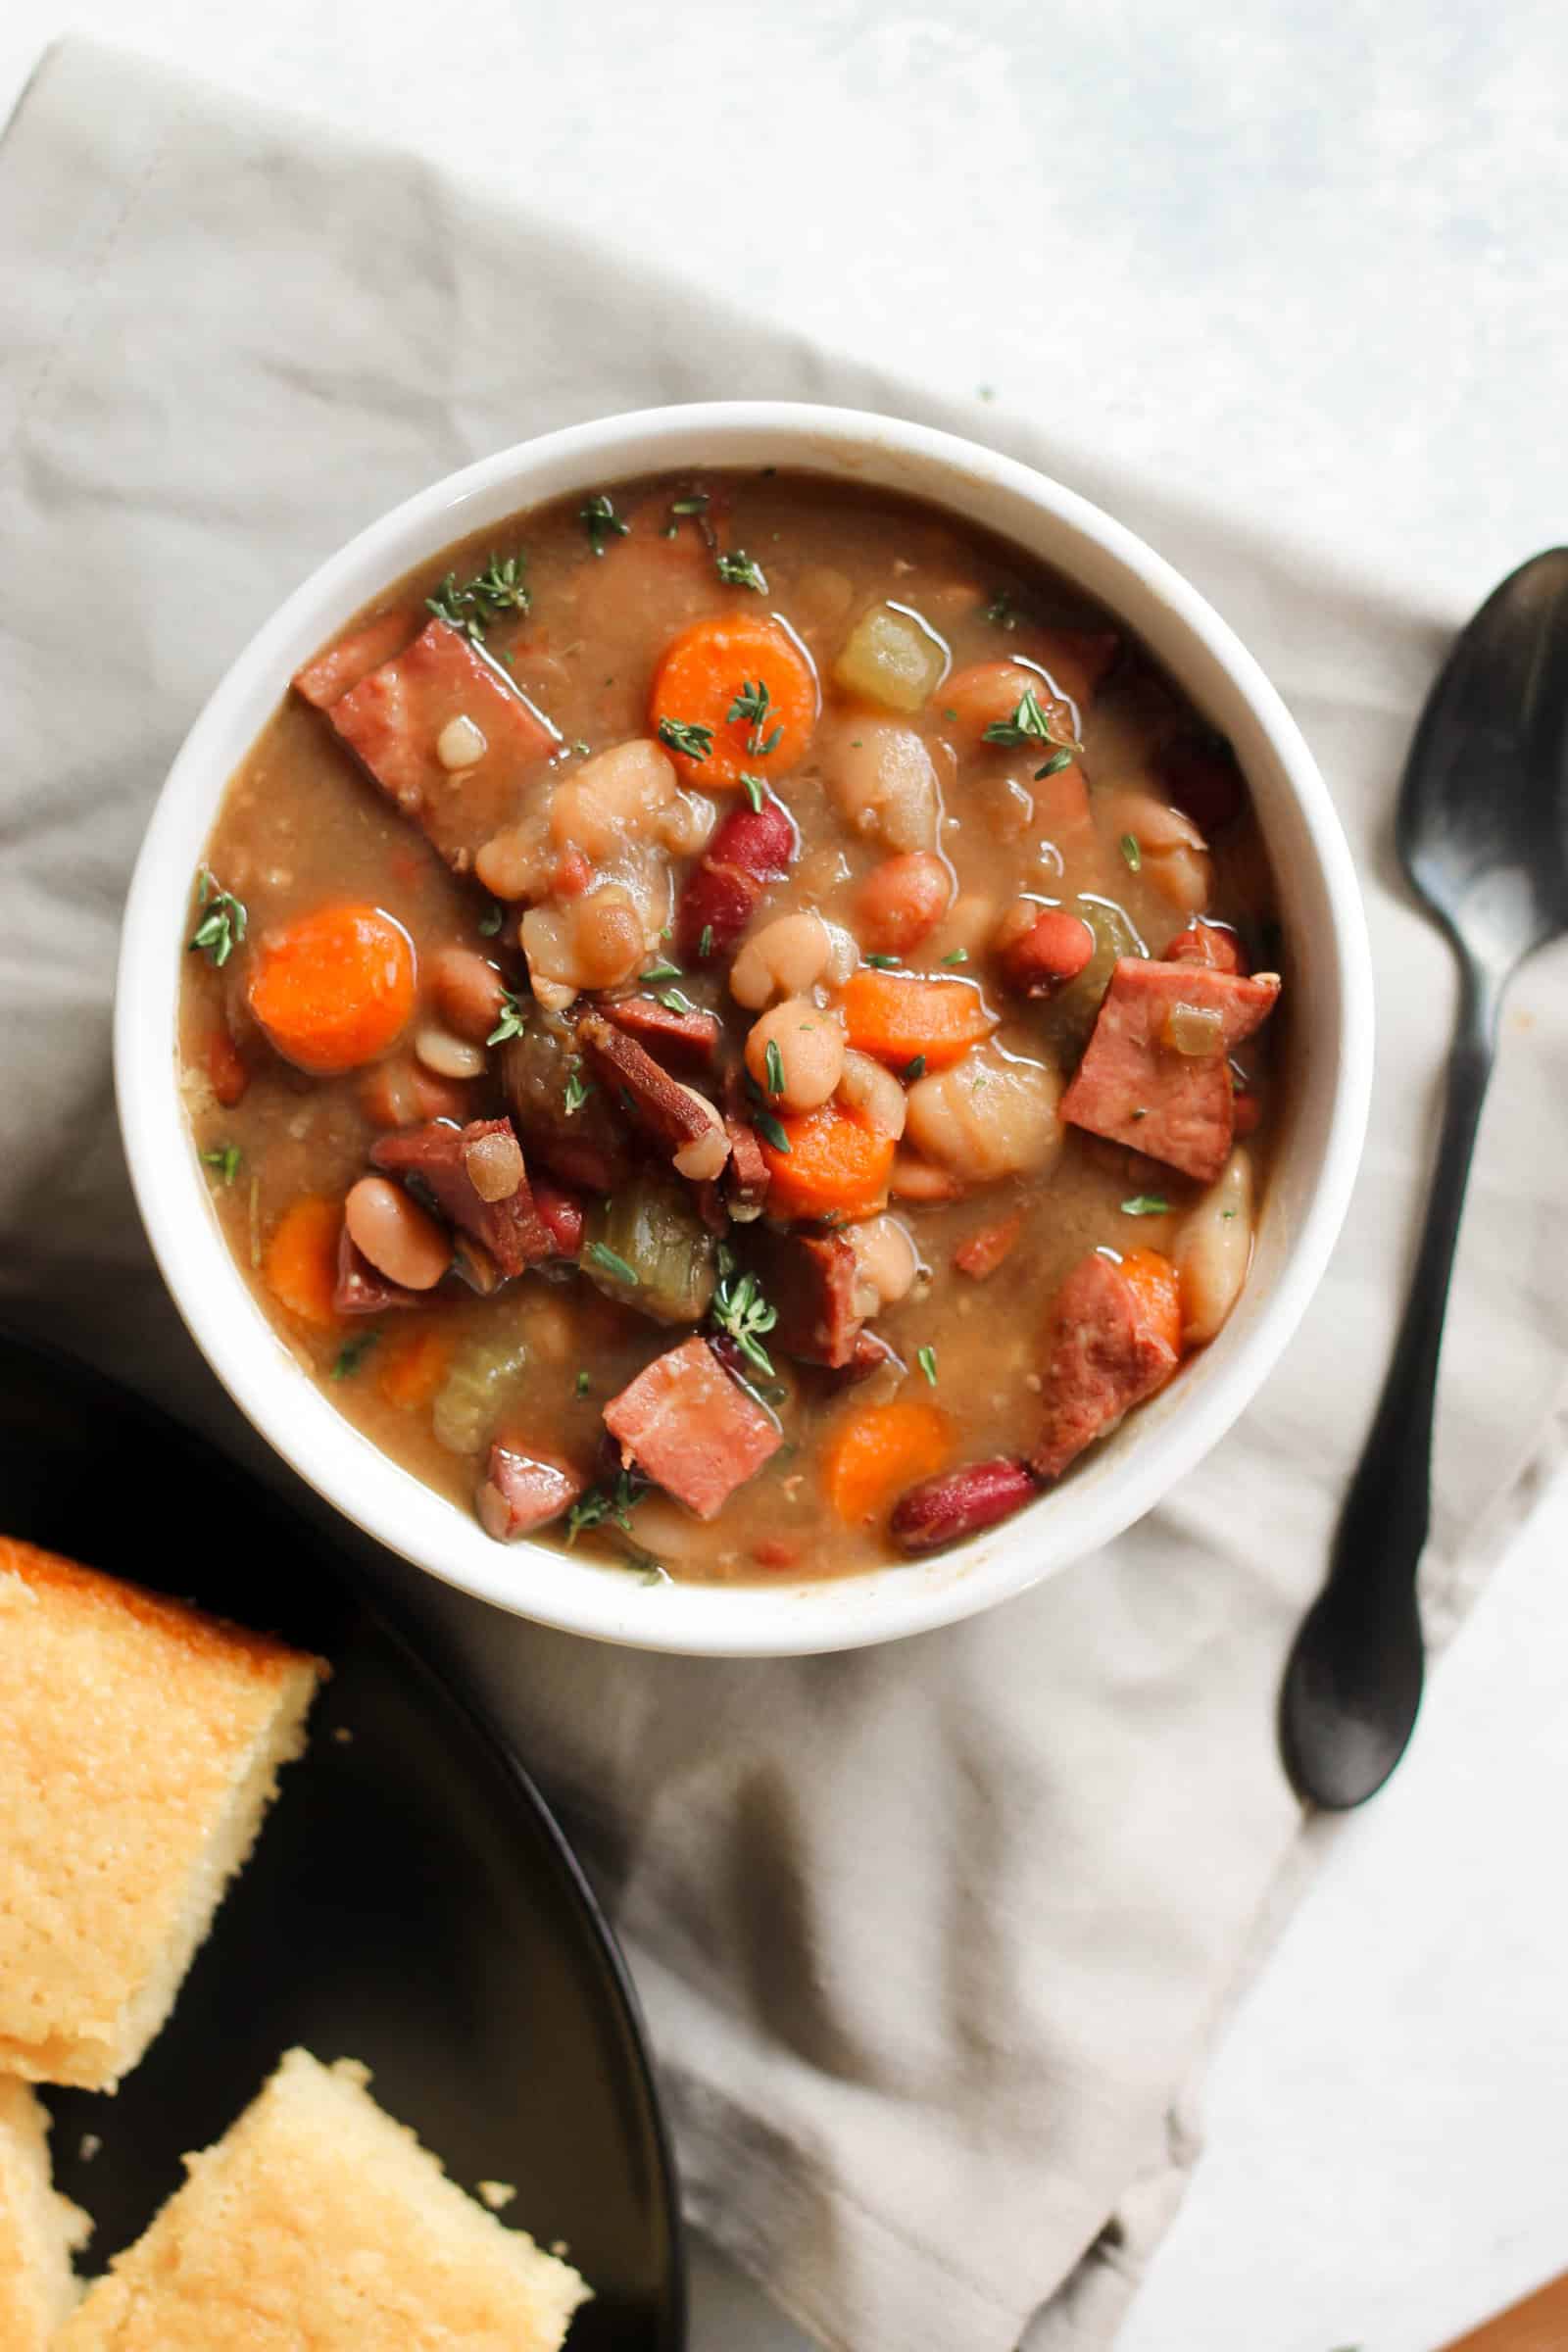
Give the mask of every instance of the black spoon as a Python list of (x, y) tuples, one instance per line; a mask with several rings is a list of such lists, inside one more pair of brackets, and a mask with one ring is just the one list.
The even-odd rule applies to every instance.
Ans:
[(1475, 1136), (1494, 1054), (1499, 1007), (1507, 984), (1522, 959), (1568, 929), (1568, 547), (1538, 555), (1501, 582), (1457, 640), (1425, 707), (1405, 767), (1396, 819), (1396, 848), (1414, 890), (1449, 936), (1460, 966), (1461, 1000), (1438, 1157), (1406, 1311), (1374, 1423), (1341, 1519), (1326, 1586), (1298, 1633), (1281, 1694), (1280, 1733), (1285, 1768), (1299, 1794), (1325, 1808), (1349, 1809), (1375, 1792), (1394, 1770), (1414, 1729), (1424, 1675), (1415, 1577), (1428, 1530), (1433, 1407), (1447, 1293)]

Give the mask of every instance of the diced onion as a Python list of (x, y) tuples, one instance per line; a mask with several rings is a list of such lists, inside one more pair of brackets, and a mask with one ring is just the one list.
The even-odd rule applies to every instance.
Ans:
[(1173, 1051), (1187, 1057), (1200, 1058), (1212, 1056), (1223, 1050), (1223, 1021), (1219, 1010), (1178, 1003), (1171, 1007), (1164, 1024), (1164, 1043)]

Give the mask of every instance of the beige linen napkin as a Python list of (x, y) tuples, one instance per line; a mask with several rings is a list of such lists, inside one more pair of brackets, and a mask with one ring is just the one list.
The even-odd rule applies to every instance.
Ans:
[[(548, 219), (503, 217), (425, 165), (258, 117), (124, 59), (72, 44), (48, 61), (0, 149), (0, 1305), (233, 1436), (236, 1421), (180, 1332), (143, 1248), (120, 1162), (110, 1091), (109, 1004), (120, 905), (147, 810), (181, 733), (227, 660), (302, 572), (391, 501), (479, 452), (585, 415), (719, 394), (796, 396), (897, 411), (988, 437), (1106, 503), (1196, 578), (1272, 669), (1322, 760), (1353, 839), (1371, 905), (1382, 1032), (1371, 1146), (1347, 1237), (1299, 1340), (1243, 1425), (1163, 1508), (1102, 1555), (986, 1618), (885, 1650), (756, 1665), (618, 1654), (511, 1621), (383, 1563), (430, 1642), (460, 1658), (565, 1809), (626, 1939), (673, 2106), (691, 2210), (810, 2329), (845, 2352), (983, 2352), (1107, 2344), (1193, 2152), (1176, 2109), (1299, 1827), (1271, 1744), (1276, 1679), (1376, 1393), (1409, 1250), (1452, 992), (1446, 950), (1397, 894), (1386, 830), (1392, 792), (1415, 709), (1459, 610), (1423, 610), (1345, 558), (1185, 507), (1013, 417), (945, 406), (675, 284), (635, 276)], [(1568, 1142), (1568, 1015), (1558, 963), (1531, 972), (1517, 994), (1477, 1171), (1446, 1358), (1429, 1613), (1446, 1630), (1544, 1465), (1568, 1274), (1557, 1237)]]

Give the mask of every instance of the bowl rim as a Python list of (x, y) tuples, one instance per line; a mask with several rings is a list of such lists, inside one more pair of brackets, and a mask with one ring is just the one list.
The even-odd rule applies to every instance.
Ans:
[[(1251, 1401), (1293, 1335), (1326, 1266), (1348, 1207), (1366, 1128), (1372, 1074), (1373, 1004), (1370, 949), (1351, 855), (1323, 778), (1281, 698), (1236, 634), (1177, 569), (1104, 511), (1026, 464), (949, 432), (869, 412), (781, 401), (720, 401), (636, 411), (580, 422), (513, 445), (441, 477), (385, 512), (316, 567), (251, 637), (219, 680), (173, 760), (149, 820), (125, 904), (115, 1007), (115, 1082), (122, 1134), (138, 1209), (163, 1277), (191, 1334), (222, 1385), (283, 1460), (363, 1532), (436, 1578), (544, 1625), (615, 1642), (684, 1654), (765, 1656), (846, 1649), (939, 1628), (1021, 1592), (1122, 1534), (1198, 1463)], [(297, 665), (379, 589), (469, 530), (585, 485), (677, 467), (759, 463), (857, 473), (894, 490), (901, 466), (943, 477), (906, 487), (972, 521), (963, 497), (1020, 508), (1052, 545), (1040, 558), (1073, 578), (1087, 564), (1150, 608), (1134, 621), (1098, 580), (1089, 591), (1148, 640), (1152, 618), (1183, 641), (1187, 660), (1155, 648), (1186, 691), (1195, 659), (1250, 717), (1280, 775), (1322, 889), (1334, 1065), (1314, 1182), (1274, 1282), (1217, 1372), (1191, 1395), (1181, 1383), (1162, 1422), (988, 1535), (930, 1560), (780, 1585), (670, 1583), (650, 1593), (627, 1572), (528, 1541), (503, 1547), (361, 1434), (316, 1386), (261, 1312), (220, 1236), (185, 1123), (175, 1030), (190, 883), (227, 785)], [(1023, 544), (1020, 522), (982, 524)]]

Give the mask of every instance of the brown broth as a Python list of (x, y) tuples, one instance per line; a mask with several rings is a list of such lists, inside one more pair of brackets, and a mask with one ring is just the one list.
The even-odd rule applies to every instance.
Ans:
[[(249, 907), (249, 938), (222, 969), (189, 956), (180, 1028), (194, 1144), (205, 1154), (241, 1153), (233, 1181), (210, 1158), (216, 1210), (240, 1271), (272, 1324), (340, 1411), (393, 1458), (463, 1508), (470, 1505), (492, 1421), (473, 1451), (455, 1452), (435, 1435), (428, 1403), (390, 1402), (385, 1386), (414, 1329), (525, 1351), (501, 1416), (587, 1471), (593, 1465), (602, 1406), (646, 1363), (687, 1335), (602, 1296), (565, 1265), (528, 1274), (483, 1299), (452, 1280), (421, 1309), (315, 1329), (278, 1304), (263, 1276), (266, 1247), (285, 1209), (304, 1193), (340, 1199), (364, 1171), (378, 1132), (361, 1106), (362, 1073), (317, 1080), (294, 1070), (259, 1041), (243, 995), (250, 953), (268, 930), (334, 897), (373, 902), (405, 927), (420, 959), (450, 941), (503, 958), (513, 987), (525, 985), (513, 917), (499, 938), (480, 929), (493, 905), (470, 877), (454, 874), (358, 767), (318, 710), (288, 695), (229, 786), (207, 852), (210, 867)], [(914, 501), (771, 470), (608, 485), (633, 531), (593, 554), (574, 497), (446, 549), (366, 611), (416, 606), (450, 573), (466, 577), (497, 551), (526, 546), (531, 612), (492, 625), (487, 642), (570, 746), (601, 750), (645, 733), (652, 673), (667, 640), (692, 618), (741, 608), (782, 615), (814, 659), (832, 713), (831, 665), (853, 619), (879, 599), (913, 608), (948, 643), (953, 664), (1030, 656), (1040, 627), (1114, 627), (1070, 587), (1011, 548)], [(821, 1498), (821, 1454), (844, 1419), (889, 1395), (922, 1398), (951, 1416), (951, 1461), (1027, 1451), (1039, 1414), (1040, 1333), (1056, 1285), (1088, 1250), (1166, 1249), (1198, 1188), (1171, 1170), (1152, 1187), (1129, 1169), (1128, 1154), (1069, 1127), (1054, 1164), (935, 1205), (896, 1203), (926, 1269), (910, 1295), (875, 1319), (906, 1368), (844, 1390), (817, 1369), (775, 1361), (776, 1383), (760, 1382), (783, 1415), (787, 1446), (705, 1526), (655, 1494), (634, 1511), (635, 1544), (679, 1576), (729, 1582), (778, 1574), (753, 1556), (758, 1544), (790, 1546), (789, 1575), (840, 1575), (889, 1558), (885, 1523), (845, 1527)], [(1113, 902), (1154, 956), (1189, 921), (1123, 854), (1107, 813), (1118, 789), (1150, 783), (1152, 748), (1195, 715), (1143, 650), (1133, 644), (1083, 716), (1095, 844), (1063, 873), (1032, 809), (1041, 746), (940, 757), (946, 775), (941, 848), (962, 894), (1002, 909), (1022, 891), (1071, 906), (1080, 892)], [(774, 783), (802, 832), (802, 857), (755, 919), (805, 906), (853, 929), (856, 890), (882, 854), (840, 820), (815, 748)], [(996, 1041), (1004, 1054), (1072, 1061), (1085, 1027), (1054, 1003), (1023, 1004), (998, 992), (984, 953), (985, 926), (963, 933), (951, 916), (903, 961), (915, 972), (975, 975), (1004, 1018)], [(1249, 810), (1215, 842), (1209, 917), (1232, 925), (1275, 966), (1274, 896), (1261, 840)], [(952, 1270), (956, 1247), (1016, 1211), (1021, 1238), (1001, 1271), (980, 1283)], [(223, 1109), (205, 1076), (212, 1034), (226, 1021), (251, 1069), (243, 1100)], [(721, 582), (709, 539), (712, 529), (766, 568), (765, 599)], [(692, 1003), (722, 1014), (738, 1045), (750, 1024), (714, 967), (680, 980)], [(1268, 1155), (1271, 1037), (1267, 1028), (1241, 1054), (1264, 1112), (1251, 1148), (1261, 1172)], [(955, 740), (940, 689), (907, 723), (938, 748)], [(466, 1118), (501, 1115), (505, 1106), (493, 1068), (467, 1085)], [(700, 483), (710, 503), (665, 537), (671, 504)], [(1152, 1189), (1170, 1212), (1130, 1218), (1121, 1203)], [(919, 1369), (919, 1350), (934, 1350), (935, 1385)], [(999, 596), (1017, 613), (1010, 628), (994, 616)], [(944, 963), (963, 938), (968, 966)], [(568, 749), (550, 777), (581, 762)]]

